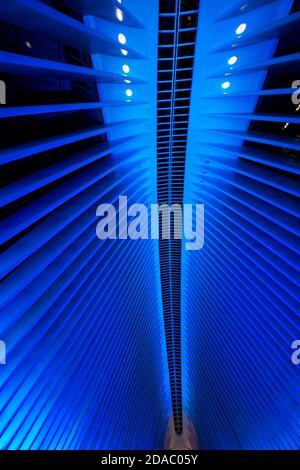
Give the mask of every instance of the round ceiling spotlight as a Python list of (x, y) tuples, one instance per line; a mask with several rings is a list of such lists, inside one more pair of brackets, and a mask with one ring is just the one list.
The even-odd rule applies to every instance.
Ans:
[(247, 24), (246, 23), (242, 23), (236, 28), (235, 32), (238, 36), (239, 35), (243, 34), (247, 27)]
[(118, 8), (116, 8), (116, 15), (117, 19), (121, 22), (123, 21), (123, 11)]
[(229, 58), (227, 62), (229, 65), (233, 65), (237, 62), (238, 58), (235, 56), (233, 56)]
[(222, 83), (221, 86), (223, 89), (228, 89), (231, 85), (232, 84), (228, 81), (226, 81)]
[(118, 36), (118, 40), (120, 44), (125, 45), (126, 43), (126, 37), (123, 33), (119, 33)]
[(132, 97), (133, 93), (134, 92), (130, 89), (126, 89), (126, 93), (125, 91), (126, 95), (126, 96), (131, 97)]
[(127, 74), (130, 72), (130, 69), (128, 65), (124, 64), (122, 67), (123, 72)]
[(128, 54), (128, 51), (124, 49), (121, 49), (121, 54), (125, 56), (129, 55)]

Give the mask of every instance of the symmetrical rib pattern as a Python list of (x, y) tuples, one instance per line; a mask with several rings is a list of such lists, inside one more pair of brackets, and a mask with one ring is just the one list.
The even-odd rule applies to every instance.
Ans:
[[(183, 200), (186, 150), (191, 88), (192, 84), (194, 51), (197, 31), (199, 1), (195, 0), (187, 2), (179, 0), (172, 2), (160, 0), (159, 29), (158, 70), (157, 173), (158, 203), (169, 205), (178, 204), (182, 206)], [(160, 238), (159, 242), (160, 264), (163, 306), (168, 360), (174, 420), (176, 432), (182, 433), (182, 378), (181, 355), (181, 240), (174, 238), (173, 228), (174, 214), (172, 214), (171, 223), (171, 239), (163, 240), (162, 219), (160, 221)]]

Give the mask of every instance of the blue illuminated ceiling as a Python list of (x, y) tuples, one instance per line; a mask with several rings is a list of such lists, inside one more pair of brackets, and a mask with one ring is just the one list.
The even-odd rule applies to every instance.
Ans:
[[(176, 203), (182, 207), (185, 182), (185, 166), (191, 91), (192, 85), (195, 48), (197, 32), (199, 0), (195, 0), (186, 3), (179, 1), (169, 2), (160, 1), (158, 58), (157, 93), (157, 199), (159, 204), (171, 206)], [(162, 240), (163, 223), (160, 219), (160, 231), (159, 250), (163, 308), (169, 371), (174, 423), (176, 433), (181, 434), (183, 430), (182, 389), (181, 324), (181, 261), (182, 257), (181, 240), (172, 239), (168, 240)]]
[[(0, 336), (7, 345), (7, 362), (0, 370), (0, 445), (2, 449), (95, 449), (162, 448), (170, 410), (166, 352), (164, 338), (157, 244), (150, 241), (140, 244), (130, 240), (101, 243), (96, 237), (96, 208), (102, 202), (117, 203), (120, 194), (128, 195), (129, 201), (151, 203), (156, 199), (155, 167), (157, 37), (158, 11), (154, 7), (118, 7), (118, 2), (108, 1), (99, 9), (96, 2), (77, 2), (14, 0), (0, 5), (0, 57), (1, 79), (7, 83), (7, 105), (0, 108), (2, 135), (0, 155), (3, 172), (1, 239), (3, 246), (1, 261), (1, 313)], [(127, 45), (121, 45), (119, 34), (126, 35)], [(116, 11), (122, 12), (122, 25), (116, 16)], [(150, 19), (151, 30), (143, 28)], [(124, 57), (121, 48), (128, 54)]]
[[(185, 0), (11, 0), (0, 4), (0, 77), (7, 85), (7, 105), (0, 105), (1, 133), (0, 163), (3, 170), (1, 237), (0, 337), (7, 345), (7, 365), (0, 365), (0, 449), (163, 449), (170, 415), (179, 434), (193, 427), (200, 449), (299, 449), (300, 370), (291, 363), (291, 344), (300, 334), (299, 156), (299, 106), (292, 104), (293, 80), (300, 79), (299, 0), (199, 1)], [(112, 240), (102, 243), (95, 236), (97, 206), (103, 202), (117, 204), (120, 195), (127, 195), (129, 202), (205, 204), (205, 245), (200, 251), (185, 251), (179, 240)]]
[(299, 208), (299, 109), (291, 102), (292, 84), (299, 74), (299, 3), (287, 1), (227, 2), (225, 10), (223, 2), (201, 1), (191, 104), (186, 169), (185, 201), (205, 204), (205, 246), (198, 255), (190, 252), (183, 252), (183, 351), (184, 364), (183, 386), (184, 408), (196, 427), (200, 443), (204, 448), (253, 449), (299, 448), (299, 434), (296, 417), (299, 409), (299, 372), (291, 362), (291, 344), (299, 335)]

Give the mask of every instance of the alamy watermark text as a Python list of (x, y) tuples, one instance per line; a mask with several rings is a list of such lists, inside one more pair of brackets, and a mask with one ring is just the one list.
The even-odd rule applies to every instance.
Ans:
[(101, 218), (96, 227), (96, 234), (99, 239), (124, 240), (129, 238), (134, 240), (151, 238), (153, 240), (161, 239), (165, 240), (174, 239), (185, 239), (185, 247), (188, 251), (202, 249), (204, 242), (204, 204), (195, 204), (195, 212), (192, 204), (173, 204), (170, 206), (167, 204), (151, 204), (150, 209), (150, 217), (147, 206), (138, 202), (128, 207), (128, 200), (127, 196), (120, 196), (118, 202), (117, 210), (113, 204), (102, 204), (97, 207), (96, 216)]

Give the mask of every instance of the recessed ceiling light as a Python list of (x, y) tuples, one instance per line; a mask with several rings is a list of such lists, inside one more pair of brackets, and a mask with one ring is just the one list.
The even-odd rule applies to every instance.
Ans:
[(125, 92), (128, 97), (131, 97), (133, 95), (133, 91), (130, 89), (126, 89), (126, 92)]
[(238, 60), (236, 56), (233, 56), (229, 58), (228, 61), (227, 61), (229, 65), (234, 65), (237, 61)]
[(118, 39), (119, 43), (123, 45), (126, 44), (126, 37), (123, 33), (119, 33), (118, 35)]
[(228, 81), (226, 81), (222, 83), (221, 86), (223, 89), (228, 89), (230, 87), (231, 83)]
[(116, 8), (116, 15), (117, 19), (121, 22), (123, 21), (123, 11), (118, 8)]
[(117, 0), (117, 2), (121, 4), (122, 2), (122, 0)]
[(128, 84), (132, 83), (131, 82), (131, 80), (127, 79), (125, 79), (124, 82)]
[(125, 56), (129, 55), (128, 54), (128, 51), (124, 49), (121, 49), (121, 54)]
[(236, 28), (235, 33), (238, 35), (243, 34), (247, 27), (247, 24), (246, 23), (242, 23)]
[(25, 46), (31, 49), (32, 47), (32, 45), (29, 41), (25, 41)]
[(129, 74), (130, 69), (128, 65), (124, 64), (122, 67), (123, 72), (127, 74), (128, 72)]

